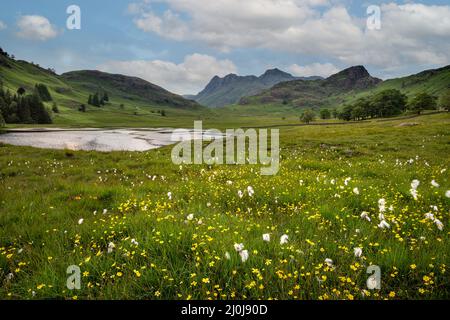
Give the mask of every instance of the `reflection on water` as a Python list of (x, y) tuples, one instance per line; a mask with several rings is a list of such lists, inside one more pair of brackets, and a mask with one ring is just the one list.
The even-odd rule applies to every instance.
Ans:
[[(181, 140), (186, 140), (193, 139), (194, 135), (194, 131), (189, 131), (190, 135), (179, 135), (173, 142), (172, 137), (173, 129), (166, 128), (162, 129), (127, 129), (105, 130), (88, 129), (66, 130), (60, 129), (32, 130), (19, 130), (0, 135), (0, 142), (13, 145), (24, 146), (29, 146), (41, 148), (58, 149), (83, 150), (110, 151), (145, 151), (176, 143)], [(203, 138), (219, 136), (208, 134), (203, 133)]]

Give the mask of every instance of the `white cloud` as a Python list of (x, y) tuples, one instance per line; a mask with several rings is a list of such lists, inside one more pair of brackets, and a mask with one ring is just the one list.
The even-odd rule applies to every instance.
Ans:
[(7, 26), (4, 22), (0, 20), (0, 31), (6, 29), (7, 27)]
[(295, 64), (291, 65), (288, 69), (293, 75), (301, 77), (316, 76), (327, 77), (340, 71), (337, 67), (330, 63), (323, 63), (325, 64), (318, 63), (314, 63), (309, 65), (301, 66)]
[(35, 15), (26, 15), (20, 17), (17, 23), (19, 30), (17, 33), (18, 36), (25, 39), (44, 41), (56, 37), (58, 34), (56, 27), (52, 25), (46, 17)]
[(224, 76), (230, 73), (235, 73), (237, 69), (231, 60), (219, 60), (211, 56), (196, 53), (185, 57), (183, 62), (179, 64), (171, 62), (159, 60), (112, 61), (107, 62), (99, 66), (98, 69), (105, 72), (115, 73), (119, 73), (131, 76), (135, 76), (143, 79), (160, 86), (172, 92), (180, 94), (196, 93), (203, 89), (204, 85), (215, 75)]
[[(236, 48), (267, 48), (271, 50), (321, 56), (333, 59), (348, 64), (370, 64), (387, 68), (401, 67), (410, 64), (441, 64), (450, 63), (450, 5), (429, 5), (410, 3), (399, 5), (393, 2), (382, 6), (381, 30), (366, 30), (366, 17), (356, 17), (351, 15), (344, 5), (345, 1), (309, 0), (218, 0), (211, 1), (197, 0), (144, 0), (130, 6), (129, 12), (135, 15), (134, 20), (137, 27), (144, 31), (157, 34), (162, 37), (180, 41), (197, 41), (224, 51), (232, 50)], [(164, 2), (169, 8), (162, 14), (158, 14), (151, 9), (154, 2)]]

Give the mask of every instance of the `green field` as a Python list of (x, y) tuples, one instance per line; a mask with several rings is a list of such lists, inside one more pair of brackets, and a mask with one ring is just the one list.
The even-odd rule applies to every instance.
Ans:
[[(355, 125), (280, 127), (281, 165), (277, 176), (260, 176), (258, 166), (241, 166), (173, 165), (170, 158), (171, 147), (147, 152), (110, 152), (57, 151), (0, 145), (0, 299), (342, 299), (448, 299), (450, 295), (449, 253), (450, 249), (450, 200), (445, 194), (450, 188), (450, 115), (445, 113), (408, 119), (366, 122)], [(255, 126), (270, 124), (269, 118), (248, 115), (237, 118), (218, 116), (205, 121), (206, 125), (239, 126), (245, 123)], [(366, 290), (367, 268), (370, 264), (381, 267), (381, 290)], [(71, 265), (78, 265), (82, 271), (81, 290), (66, 289), (67, 268)], [(389, 229), (379, 228), (379, 199), (386, 200), (385, 220), (391, 225)], [(241, 242), (248, 251), (248, 260), (244, 262), (233, 247)], [(189, 118), (154, 124), (162, 126), (174, 125), (187, 126)], [(410, 192), (413, 179), (420, 180), (417, 201)], [(120, 121), (134, 127), (145, 123), (127, 117)], [(284, 121), (278, 114), (270, 119), (278, 124), (299, 118), (293, 115)], [(363, 250), (360, 257), (354, 256), (355, 247)], [(282, 235), (288, 235), (288, 243), (280, 244)], [(271, 242), (263, 241), (263, 234), (269, 233)], [(425, 218), (427, 212), (432, 212), (435, 220)], [(255, 192), (251, 196), (247, 190), (250, 185)], [(370, 222), (360, 216), (366, 211)], [(94, 122), (86, 121), (82, 125), (87, 126)], [(432, 186), (433, 179), (440, 187)]]

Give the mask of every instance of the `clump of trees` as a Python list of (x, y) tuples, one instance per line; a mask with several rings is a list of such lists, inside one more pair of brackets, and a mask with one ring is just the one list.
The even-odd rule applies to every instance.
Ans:
[(88, 104), (94, 106), (99, 107), (104, 106), (108, 101), (109, 103), (109, 97), (107, 92), (104, 92), (102, 96), (100, 96), (99, 92), (97, 92), (94, 94), (89, 95), (88, 102)]
[(15, 123), (38, 124), (48, 124), (52, 123), (52, 119), (41, 98), (39, 94), (36, 92), (26, 95), (26, 90), (22, 87), (18, 89), (16, 94), (13, 95), (9, 90), (4, 90), (3, 86), (0, 83), (0, 113), (5, 123)]
[(418, 94), (414, 97), (412, 101), (410, 101), (408, 105), (408, 109), (420, 115), (422, 111), (427, 110), (433, 110), (437, 108), (437, 98), (428, 94), (424, 92)]
[(406, 111), (407, 107), (407, 96), (395, 89), (390, 89), (379, 92), (371, 97), (358, 99), (354, 104), (349, 105), (345, 105), (341, 111), (336, 115), (339, 119), (347, 121), (354, 120), (356, 121), (363, 120), (370, 118), (380, 118), (398, 115)]
[(324, 120), (332, 118), (331, 117), (331, 113), (328, 109), (324, 108), (326, 109), (321, 109), (320, 112), (320, 118)]
[(449, 111), (450, 111), (450, 88), (448, 88), (441, 96), (439, 102), (439, 107), (444, 110)]

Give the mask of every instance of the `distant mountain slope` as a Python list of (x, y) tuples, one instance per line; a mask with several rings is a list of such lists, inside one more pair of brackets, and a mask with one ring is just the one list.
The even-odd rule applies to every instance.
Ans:
[(165, 106), (177, 108), (199, 108), (198, 103), (186, 99), (181, 96), (172, 93), (158, 86), (136, 77), (131, 77), (118, 74), (111, 74), (103, 72), (90, 70), (84, 70), (82, 71), (74, 71), (62, 74), (61, 77), (67, 83), (73, 86), (92, 93), (103, 90), (108, 92), (112, 92), (124, 99), (132, 101), (136, 100), (140, 100), (153, 105)]
[[(243, 97), (257, 94), (270, 87), (281, 82), (290, 81), (298, 79), (290, 74), (277, 69), (266, 70), (264, 74), (258, 77), (254, 76), (239, 76), (234, 74), (230, 74), (222, 78), (215, 76), (204, 89), (196, 96), (189, 96), (203, 105), (211, 107), (219, 107), (236, 103)], [(311, 77), (309, 78), (302, 78), (306, 80), (315, 79), (319, 77)]]
[(276, 104), (291, 105), (295, 107), (321, 107), (327, 105), (340, 96), (361, 90), (372, 88), (383, 81), (382, 80), (372, 77), (363, 66), (355, 66), (342, 71), (325, 79), (309, 81), (298, 80), (280, 83), (267, 90), (255, 96), (241, 99), (240, 104), (244, 105), (249, 104)]

